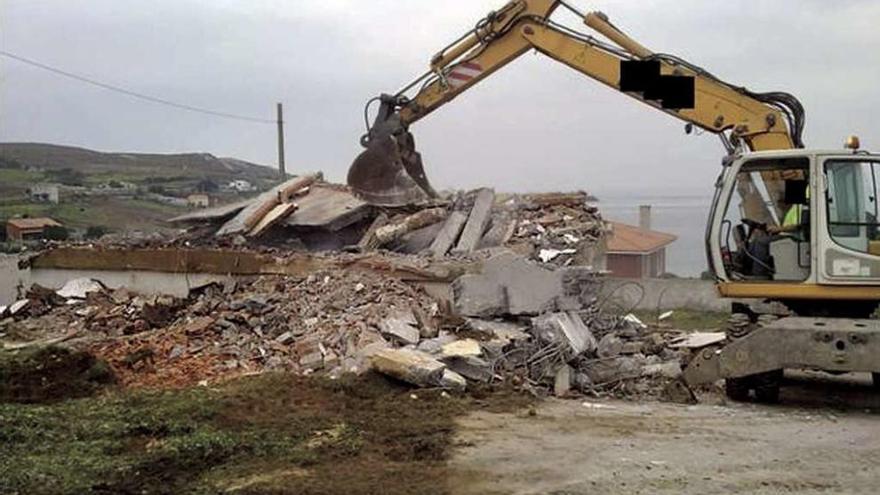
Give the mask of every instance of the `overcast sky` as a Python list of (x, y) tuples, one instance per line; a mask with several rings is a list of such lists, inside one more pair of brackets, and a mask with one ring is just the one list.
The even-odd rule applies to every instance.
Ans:
[[(431, 56), (504, 0), (0, 0), (1, 49), (88, 77), (171, 100), (227, 112), (273, 118), (275, 101), (285, 103), (288, 171), (323, 170), (329, 179), (341, 181), (359, 146), (363, 104), (371, 95), (394, 91), (425, 70)], [(528, 54), (413, 127), (432, 182), (439, 188), (493, 185), (500, 190), (586, 190), (606, 195), (624, 191), (706, 193), (717, 175), (723, 150), (715, 135), (685, 136), (682, 123), (617, 93), (540, 55)], [(757, 91), (782, 90), (796, 94), (807, 108), (807, 146), (839, 148), (848, 134), (859, 134), (864, 146), (880, 150), (878, 83), (880, 79), (880, 0), (822, 1), (570, 0), (585, 10), (604, 10), (619, 27), (651, 49), (684, 57), (731, 81)], [(110, 151), (178, 152), (201, 151), (273, 165), (276, 157), (275, 126), (221, 119), (148, 103), (61, 77), (0, 56), (0, 140), (50, 142)], [(558, 14), (558, 19), (579, 28), (577, 18)]]

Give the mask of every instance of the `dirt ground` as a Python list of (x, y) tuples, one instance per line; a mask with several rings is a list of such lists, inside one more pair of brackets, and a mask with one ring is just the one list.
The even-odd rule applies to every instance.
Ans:
[(689, 406), (661, 403), (642, 403), (615, 401), (553, 400), (542, 403), (532, 416), (527, 412), (499, 414), (476, 411), (460, 419), (456, 453), (452, 459), (451, 494), (579, 494), (612, 493), (675, 494), (732, 493), (767, 494), (878, 493), (880, 443), (875, 438), (880, 424), (880, 393), (871, 388), (868, 377), (855, 375), (834, 378), (800, 374), (788, 377), (780, 405), (727, 404), (719, 398), (712, 403)]

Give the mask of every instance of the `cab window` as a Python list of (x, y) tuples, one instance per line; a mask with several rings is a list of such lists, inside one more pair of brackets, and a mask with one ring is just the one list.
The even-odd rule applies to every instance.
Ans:
[(878, 181), (880, 177), (880, 162), (849, 160), (828, 160), (825, 165), (825, 171), (827, 187), (826, 193), (828, 228), (831, 238), (839, 245), (859, 252), (880, 255), (880, 225), (878, 221)]

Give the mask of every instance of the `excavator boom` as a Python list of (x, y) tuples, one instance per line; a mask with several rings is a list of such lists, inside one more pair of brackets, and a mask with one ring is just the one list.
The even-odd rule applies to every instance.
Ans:
[[(379, 112), (361, 142), (367, 149), (354, 161), (347, 180), (355, 192), (373, 204), (395, 206), (417, 202), (436, 195), (427, 179), (409, 127), (528, 51), (533, 49), (589, 77), (699, 128), (720, 135), (730, 153), (738, 147), (756, 151), (802, 147), (803, 110), (796, 98), (785, 93), (755, 93), (722, 81), (704, 70), (674, 56), (653, 53), (619, 30), (601, 13), (582, 13), (563, 0), (515, 0), (481, 20), (475, 28), (432, 58), (429, 71), (397, 93), (374, 98), (371, 102), (379, 101)], [(604, 41), (553, 21), (550, 17), (561, 6), (576, 13), (590, 29), (608, 40)]]

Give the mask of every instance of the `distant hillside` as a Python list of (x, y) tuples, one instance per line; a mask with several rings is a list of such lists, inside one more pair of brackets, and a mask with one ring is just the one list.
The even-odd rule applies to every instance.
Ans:
[[(108, 153), (74, 147), (35, 143), (0, 143), (0, 241), (5, 233), (4, 226), (8, 218), (48, 216), (73, 229), (84, 231), (90, 227), (100, 227), (115, 232), (138, 230), (146, 232), (173, 229), (165, 220), (190, 210), (184, 198), (195, 192), (208, 192), (212, 202), (220, 204), (239, 200), (257, 192), (230, 190), (224, 187), (236, 178), (246, 180), (261, 191), (276, 185), (279, 179), (274, 169), (232, 158), (219, 158), (207, 153), (170, 154)], [(58, 203), (32, 197), (28, 191), (37, 186), (53, 188), (57, 185)]]
[(91, 183), (113, 180), (123, 180), (136, 183), (156, 183), (191, 182), (208, 179), (220, 183), (236, 179), (245, 179), (262, 188), (277, 180), (277, 172), (271, 168), (232, 158), (219, 158), (207, 153), (166, 154), (120, 153), (101, 152), (77, 147), (38, 143), (0, 143), (0, 168), (16, 168), (20, 166), (26, 169), (44, 171), (50, 174), (67, 169), (75, 171), (75, 175), (82, 174)]

